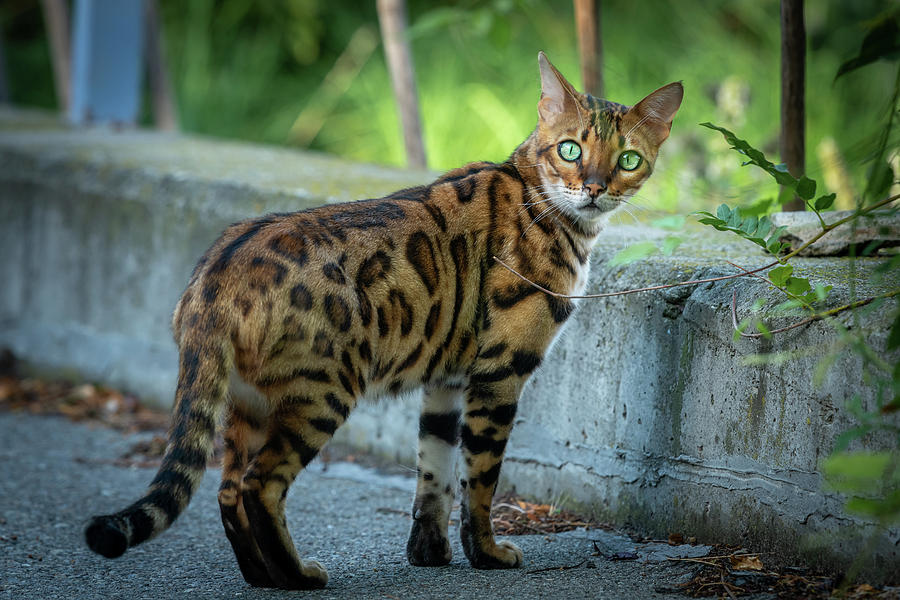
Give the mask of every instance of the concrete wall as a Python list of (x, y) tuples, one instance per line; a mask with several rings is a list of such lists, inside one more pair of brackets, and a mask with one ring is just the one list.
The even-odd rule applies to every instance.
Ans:
[[(732, 340), (730, 306), (733, 289), (743, 314), (757, 297), (778, 298), (755, 280), (737, 281), (584, 302), (525, 392), (503, 472), (502, 485), (543, 499), (561, 501), (620, 523), (628, 522), (656, 536), (676, 531), (712, 542), (742, 543), (792, 561), (801, 555), (818, 564), (839, 568), (858, 552), (865, 535), (874, 534), (876, 551), (865, 563), (869, 574), (900, 573), (900, 529), (879, 531), (842, 513), (842, 498), (822, 491), (819, 461), (830, 453), (835, 436), (854, 424), (842, 405), (860, 389), (861, 364), (849, 354), (840, 359), (819, 388), (812, 385), (811, 373), (835, 337), (829, 325), (818, 323), (766, 341)], [(0, 110), (0, 341), (36, 369), (60, 371), (122, 387), (153, 403), (170, 404), (177, 360), (169, 328), (170, 313), (198, 257), (228, 223), (255, 215), (377, 195), (429, 180), (431, 175), (349, 163), (314, 154), (153, 133), (66, 130), (43, 115)], [(748, 267), (763, 265), (767, 258), (723, 235), (695, 235), (671, 257), (658, 257), (624, 267), (608, 268), (604, 262), (629, 241), (663, 235), (640, 227), (612, 226), (595, 249), (591, 291), (610, 291), (732, 272), (725, 258)], [(343, 441), (410, 463), (415, 455), (418, 396), (359, 409), (338, 435)], [(834, 302), (849, 298), (847, 266), (836, 259), (803, 259), (795, 268), (836, 284)], [(778, 365), (743, 367), (742, 358), (756, 352), (804, 350), (806, 357)], [(871, 338), (883, 346), (888, 324), (888, 304), (873, 314)], [(879, 261), (858, 261), (857, 295), (873, 293), (867, 274)], [(897, 273), (880, 287), (897, 287)]]

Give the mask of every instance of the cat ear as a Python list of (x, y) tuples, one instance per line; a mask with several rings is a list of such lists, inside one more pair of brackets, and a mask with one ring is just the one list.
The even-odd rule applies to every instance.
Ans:
[(648, 95), (629, 110), (629, 114), (634, 114), (642, 122), (649, 125), (656, 135), (659, 144), (668, 137), (674, 117), (683, 99), (683, 85), (679, 82), (674, 82), (662, 87)]
[(542, 120), (551, 121), (564, 112), (577, 110), (576, 98), (578, 93), (571, 85), (548, 60), (542, 50), (538, 55), (542, 89), (541, 99), (538, 104), (539, 115)]

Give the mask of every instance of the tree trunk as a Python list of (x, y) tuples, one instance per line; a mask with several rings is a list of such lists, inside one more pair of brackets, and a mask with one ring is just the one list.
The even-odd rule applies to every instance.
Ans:
[(145, 0), (145, 53), (148, 72), (148, 80), (152, 102), (152, 108), (156, 127), (161, 130), (174, 131), (178, 130), (178, 115), (165, 58), (162, 38), (163, 34), (156, 0)]
[(67, 3), (63, 0), (42, 0), (42, 9), (49, 39), (56, 96), (59, 110), (63, 113), (67, 113), (70, 105), (70, 40), (69, 31), (70, 23)]
[(401, 120), (408, 165), (415, 168), (426, 168), (426, 162), (421, 125), (410, 45), (406, 35), (407, 22), (405, 0), (377, 0), (377, 10), (394, 94), (397, 102)]
[[(803, 14), (803, 0), (781, 0), (781, 122), (780, 145), (781, 158), (792, 175), (799, 177), (805, 173), (805, 53), (806, 39)], [(782, 206), (785, 211), (795, 211), (804, 210), (804, 201), (797, 196)]]
[(602, 53), (601, 22), (601, 0), (574, 0), (576, 28), (577, 29), (582, 78), (585, 92), (599, 98), (603, 97)]

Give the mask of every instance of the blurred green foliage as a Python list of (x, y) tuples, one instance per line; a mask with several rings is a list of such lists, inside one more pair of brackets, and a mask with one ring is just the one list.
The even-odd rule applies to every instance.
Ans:
[[(378, 31), (374, 3), (345, 0), (159, 0), (165, 35), (165, 46), (184, 131), (277, 144), (289, 143), (289, 132), (301, 114), (317, 118), (309, 148), (364, 161), (403, 165), (404, 157), (400, 127), (381, 47), (351, 58), (362, 65), (343, 90), (322, 83), (360, 27)], [(774, 197), (778, 190), (759, 174), (734, 164), (723, 141), (704, 134), (696, 124), (709, 120), (744, 132), (771, 154), (777, 151), (780, 51), (779, 0), (717, 0), (647, 1), (603, 0), (604, 76), (608, 98), (630, 105), (670, 80), (683, 80), (687, 94), (656, 172), (634, 204), (655, 211), (685, 211), (756, 199), (764, 182)], [(572, 3), (564, 0), (408, 1), (411, 36), (429, 166), (440, 171), (474, 160), (503, 160), (534, 128), (539, 87), (536, 53), (542, 48), (577, 87), (580, 83)], [(807, 165), (810, 176), (858, 191), (865, 187), (865, 173), (853, 168), (872, 152), (894, 80), (891, 64), (874, 64), (834, 80), (839, 65), (857, 54), (867, 22), (884, 10), (883, 0), (806, 2), (808, 44), (807, 81)], [(14, 102), (51, 108), (54, 104), (49, 57), (38, 0), (5, 0), (0, 7), (0, 18)], [(831, 137), (849, 171), (821, 162), (817, 151)]]

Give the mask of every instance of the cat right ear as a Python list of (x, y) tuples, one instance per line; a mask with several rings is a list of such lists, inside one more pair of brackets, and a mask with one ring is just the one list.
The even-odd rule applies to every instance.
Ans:
[(576, 98), (578, 93), (549, 61), (544, 53), (540, 51), (538, 56), (540, 71), (542, 90), (541, 98), (538, 104), (538, 110), (540, 118), (545, 121), (552, 121), (560, 115), (568, 111), (573, 111), (577, 110)]

